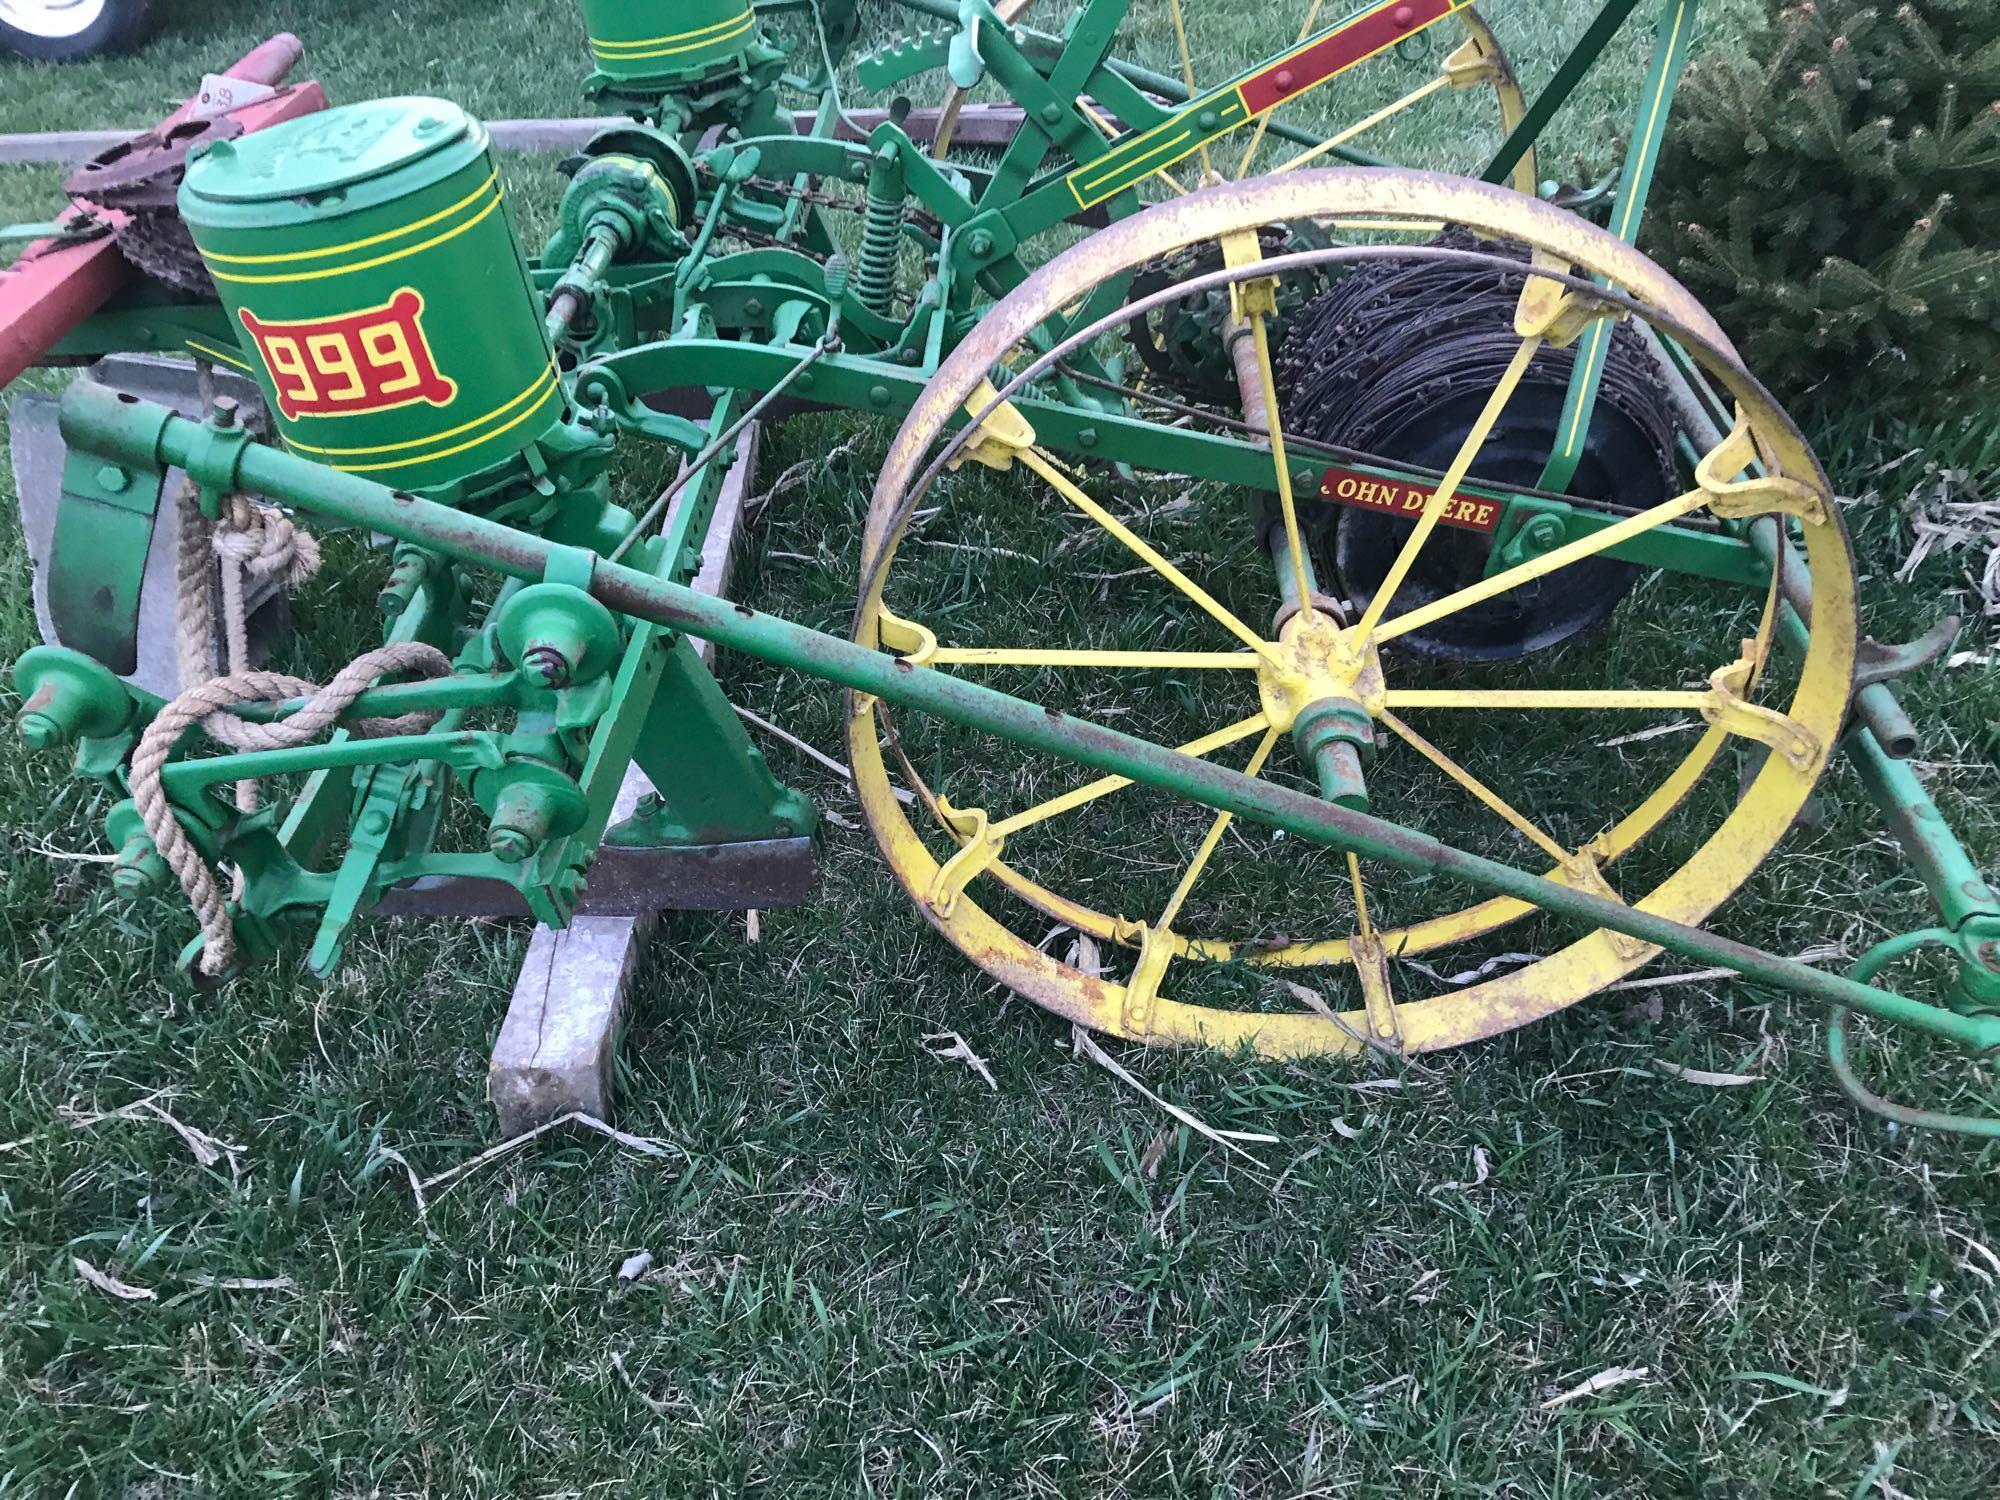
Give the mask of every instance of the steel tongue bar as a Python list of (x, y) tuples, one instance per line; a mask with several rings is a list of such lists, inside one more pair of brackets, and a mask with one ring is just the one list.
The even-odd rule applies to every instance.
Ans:
[(1610, 929), (1702, 963), (1732, 969), (1752, 980), (1905, 1025), (1983, 1053), (2000, 1050), (2000, 1015), (1964, 1015), (1817, 969), (1453, 847), (1424, 834), (925, 667), (686, 588), (575, 549), (259, 445), (230, 441), (159, 406), (80, 381), (64, 397), (60, 428), (70, 447), (147, 469), (178, 466), (204, 485), (255, 492), (338, 522), (390, 535), (517, 578), (589, 579), (588, 591), (608, 607), (932, 715), (1411, 871), (1439, 873), (1524, 901), (1586, 927)]

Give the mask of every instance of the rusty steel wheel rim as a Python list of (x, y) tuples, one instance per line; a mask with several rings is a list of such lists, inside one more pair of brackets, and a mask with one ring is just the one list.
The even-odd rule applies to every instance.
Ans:
[[(1490, 186), (1425, 173), (1334, 168), (1210, 188), (1125, 220), (1053, 260), (988, 315), (928, 386), (897, 435), (870, 509), (854, 638), (876, 648), (895, 616), (884, 609), (883, 584), (914, 498), (910, 490), (952, 416), (971, 400), (988, 371), (1040, 320), (1098, 281), (1147, 258), (1223, 233), (1287, 219), (1433, 219), (1527, 242), (1615, 285), (1680, 340), (1739, 405), (1768, 465), (1820, 500), (1817, 517), (1797, 528), (1816, 598), (1811, 636), (1785, 716), (1818, 747), (1798, 762), (1773, 753), (1736, 807), (1699, 849), (1633, 905), (1687, 922), (1703, 922), (1774, 848), (1821, 774), (1840, 727), (1850, 686), (1856, 635), (1851, 558), (1823, 476), (1795, 428), (1741, 365), (1713, 320), (1667, 275), (1628, 246), (1570, 215)], [(1574, 1003), (1633, 971), (1657, 952), (1599, 930), (1511, 973), (1419, 1000), (1399, 1001), (1372, 991), (1361, 963), (1365, 1005), (1327, 1016), (1215, 1009), (1174, 1000), (1155, 972), (1121, 981), (1055, 960), (981, 907), (975, 881), (941, 912), (931, 903), (943, 865), (895, 799), (881, 742), (889, 725), (878, 704), (861, 699), (850, 706), (850, 750), (865, 813), (893, 871), (930, 922), (986, 971), (1055, 1012), (1082, 1024), (1136, 1039), (1243, 1045), (1274, 1055), (1351, 1051), (1384, 1043), (1384, 1006), (1399, 1050), (1428, 1051), (1511, 1029)], [(1522, 902), (1491, 900), (1402, 929), (1365, 933), (1368, 945), (1410, 953), (1488, 932), (1533, 910)], [(1710, 769), (1730, 733), (1711, 727), (1672, 773), (1618, 825), (1613, 843), (1633, 844), (1667, 815)], [(1059, 895), (997, 859), (983, 872), (1030, 903), (1096, 937), (1131, 942), (1131, 923)], [(1195, 957), (1244, 957), (1271, 966), (1355, 962), (1353, 938), (1252, 955), (1203, 951), (1204, 939), (1172, 932), (1165, 958), (1141, 952), (1142, 967)], [(944, 812), (937, 794), (917, 781), (933, 821)]]

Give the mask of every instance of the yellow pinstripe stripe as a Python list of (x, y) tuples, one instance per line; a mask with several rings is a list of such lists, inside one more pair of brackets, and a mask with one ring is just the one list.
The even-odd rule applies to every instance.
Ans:
[[(508, 422), (451, 447), (406, 458), (373, 464), (359, 465), (335, 464), (331, 466), (343, 472), (358, 473), (379, 472), (385, 470), (411, 467), (445, 458), (470, 449), (519, 425), (534, 415), (543, 403), (535, 402)], [(552, 388), (544, 395), (553, 395), (556, 391)]]
[(746, 13), (734, 30), (693, 42), (641, 51), (605, 51), (606, 45), (593, 41), (592, 49), (601, 62), (620, 62), (668, 56), (699, 50), (733, 40), (751, 30), (754, 25), (754, 17)]
[(369, 237), (319, 249), (259, 255), (237, 255), (203, 252), (205, 260), (211, 263), (220, 262), (236, 265), (267, 264), (327, 257), (372, 246), (428, 227), (467, 207), (490, 187), (494, 187), (498, 169), (462, 200), (427, 217)]
[[(1664, 68), (1649, 109), (1646, 134), (1652, 135), (1672, 77), (1672, 68)], [(1585, 403), (1578, 402), (1563, 444), (1563, 453), (1574, 452), (1580, 439), (1580, 429), (1585, 416)], [(1684, 0), (1677, 8), (1674, 26), (1667, 43), (1667, 55), (1670, 60), (1677, 45), (1687, 12), (1687, 6)], [(1600, 321), (1590, 328), (1591, 344), (1585, 355), (1586, 361), (1595, 361), (1599, 346), (1608, 335), (1608, 326)], [(1636, 193), (1627, 203), (1617, 232), (1620, 238), (1626, 238), (1639, 205)]]
[(745, 21), (755, 19), (749, 10), (740, 15), (693, 30), (646, 39), (607, 41), (592, 37), (590, 41), (594, 51), (624, 50), (691, 41), (734, 27), (740, 27)]
[(448, 241), (474, 227), (498, 209), (503, 196), (496, 191), (491, 201), (476, 215), (443, 233), (399, 250), (346, 265), (302, 272), (261, 275), (233, 274), (212, 270), (213, 279), (239, 284), (267, 284), (299, 282), (326, 279), (369, 269), (414, 255)]
[[(544, 368), (530, 384), (519, 393), (479, 416), (446, 430), (410, 440), (375, 446), (337, 447), (310, 445), (287, 437), (288, 445), (299, 451), (317, 455), (340, 456), (360, 456), (387, 453), (444, 441), (498, 418), (514, 407), (536, 395), (544, 385), (551, 384), (556, 376), (555, 366), (551, 365)], [(361, 413), (309, 413), (305, 416), (347, 416)]]
[(187, 338), (183, 340), (191, 350), (209, 359), (229, 365), (246, 373), (255, 374), (255, 367), (237, 356), (191, 338)]

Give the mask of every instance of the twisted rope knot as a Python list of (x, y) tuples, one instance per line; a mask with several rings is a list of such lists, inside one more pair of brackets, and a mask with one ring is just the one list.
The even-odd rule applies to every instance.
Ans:
[[(188, 689), (165, 706), (142, 735), (131, 759), (131, 790), (134, 804), (159, 854), (178, 879), (200, 922), (204, 943), (198, 966), (210, 977), (224, 972), (234, 960), (234, 933), (217, 876), (179, 822), (163, 789), (162, 774), (176, 744), (189, 729), (198, 726), (216, 741), (238, 750), (284, 749), (305, 743), (330, 727), (377, 677), (406, 671), (433, 678), (451, 675), (451, 660), (433, 646), (403, 641), (360, 654), (322, 687), (281, 672), (248, 672), (217, 678)], [(372, 734), (422, 733), (438, 721), (440, 712), (418, 712), (392, 718), (357, 721), (355, 731)], [(296, 712), (274, 723), (252, 723), (228, 711), (241, 704), (278, 701), (303, 696), (307, 700)]]
[(259, 504), (241, 495), (231, 495), (226, 503), (220, 522), (213, 529), (212, 547), (216, 556), (261, 580), (283, 570), (287, 588), (297, 588), (316, 574), (322, 562), (319, 541), (275, 507)]

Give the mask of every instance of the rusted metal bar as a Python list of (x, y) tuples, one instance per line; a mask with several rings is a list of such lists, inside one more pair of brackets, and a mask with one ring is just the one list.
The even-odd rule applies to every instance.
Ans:
[(261, 446), (218, 442), (210, 429), (152, 405), (81, 383), (64, 399), (63, 432), (71, 446), (144, 468), (177, 464), (205, 485), (263, 493), (332, 520), (445, 551), (465, 561), (527, 580), (588, 569), (590, 594), (614, 610), (785, 665), (813, 676), (1323, 843), (1419, 873), (1440, 873), (1525, 902), (1589, 928), (1605, 928), (1777, 987), (1904, 1024), (1984, 1053), (2000, 1049), (2000, 1015), (1962, 1015), (1838, 976), (1462, 850), (1415, 831), (934, 670), (668, 582), (550, 541)]

